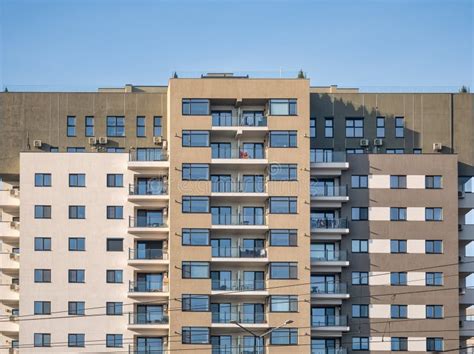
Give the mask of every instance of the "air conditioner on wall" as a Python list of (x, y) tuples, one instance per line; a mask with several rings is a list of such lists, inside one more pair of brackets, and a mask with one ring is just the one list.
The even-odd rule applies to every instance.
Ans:
[(374, 146), (382, 146), (383, 144), (383, 139), (374, 139)]
[(107, 137), (99, 137), (99, 144), (103, 144), (103, 145), (108, 143), (108, 141)]
[(433, 143), (433, 151), (441, 151), (443, 146), (442, 143)]
[(37, 148), (41, 148), (42, 146), (42, 141), (40, 140), (33, 140), (33, 146)]
[(360, 139), (360, 146), (363, 147), (368, 147), (369, 145), (369, 140), (367, 139)]
[(163, 140), (161, 136), (154, 136), (153, 139), (153, 143), (156, 145), (162, 144)]
[(88, 139), (88, 143), (91, 145), (93, 145), (97, 144), (97, 139), (94, 137), (89, 137)]

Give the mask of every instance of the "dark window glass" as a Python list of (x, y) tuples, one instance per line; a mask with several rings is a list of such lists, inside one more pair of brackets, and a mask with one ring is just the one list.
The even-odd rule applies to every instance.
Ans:
[(206, 279), (210, 278), (210, 267), (209, 262), (194, 262), (190, 261), (192, 262), (182, 262), (182, 278), (184, 279), (188, 278), (201, 279)]
[(368, 220), (368, 207), (354, 207), (351, 210), (352, 221), (364, 221)]
[(69, 219), (85, 219), (86, 217), (86, 213), (85, 206), (75, 205), (71, 206), (69, 206)]
[(297, 113), (297, 100), (295, 99), (273, 99), (271, 100), (270, 101), (270, 115), (278, 116), (279, 115), (283, 116), (286, 115), (296, 115)]
[(275, 296), (270, 296), (270, 311), (273, 312), (297, 312), (298, 310), (298, 297), (295, 295), (273, 295)]
[(113, 348), (119, 348), (123, 347), (123, 335), (121, 334), (107, 334), (106, 337), (106, 347)]
[(367, 304), (353, 304), (352, 307), (352, 317), (355, 318), (368, 318), (369, 316), (369, 308)]
[(364, 135), (364, 122), (363, 118), (346, 118), (346, 137), (349, 138), (362, 138)]
[(123, 239), (115, 238), (109, 238), (107, 239), (106, 250), (109, 251), (115, 252), (119, 252), (123, 251)]
[(408, 310), (407, 305), (391, 305), (391, 318), (398, 319), (402, 318), (405, 319), (407, 318), (407, 312)]
[(182, 327), (182, 343), (185, 344), (209, 344), (210, 342), (210, 332), (209, 328), (205, 327)]
[(184, 245), (195, 246), (208, 246), (210, 243), (210, 233), (208, 229), (191, 229), (187, 228), (182, 230), (182, 244)]
[(357, 351), (368, 351), (369, 349), (369, 338), (367, 337), (352, 337), (352, 350)]
[(377, 117), (376, 120), (376, 137), (379, 138), (384, 138), (385, 136), (385, 117)]
[(49, 301), (34, 301), (34, 314), (37, 315), (50, 315), (51, 313), (51, 302)]
[(183, 99), (182, 102), (182, 115), (209, 115), (210, 113), (210, 101), (207, 99)]
[(442, 208), (425, 208), (425, 220), (428, 221), (442, 221), (443, 219), (443, 215)]
[(51, 334), (49, 333), (34, 333), (34, 347), (50, 347), (51, 345)]
[(310, 138), (315, 138), (316, 136), (316, 118), (312, 117), (311, 119), (310, 117)]
[(93, 137), (94, 135), (94, 117), (92, 116), (86, 116), (85, 119), (85, 136), (88, 137)]
[(397, 286), (398, 285), (407, 285), (407, 273), (405, 272), (392, 272), (390, 276), (391, 276), (391, 285)]
[(47, 237), (35, 237), (34, 243), (35, 249), (35, 251), (51, 251), (51, 238)]
[(68, 347), (85, 347), (85, 334), (68, 334)]
[(121, 270), (107, 270), (106, 273), (106, 282), (109, 283), (123, 283), (123, 271)]
[(298, 329), (296, 328), (282, 328), (280, 329), (275, 329), (270, 335), (270, 344), (275, 345), (297, 345), (298, 343)]
[(428, 189), (441, 189), (442, 187), (442, 176), (438, 176), (425, 176), (425, 188)]
[(352, 240), (352, 253), (368, 253), (368, 240)]
[(209, 147), (209, 132), (207, 131), (189, 130), (185, 130), (183, 131), (182, 142), (182, 146), (185, 147)]
[(107, 126), (107, 136), (112, 137), (124, 137), (125, 135), (125, 117), (121, 116), (107, 116), (106, 120)]
[(395, 117), (395, 137), (399, 138), (403, 138), (404, 136), (404, 125), (405, 125), (404, 121), (404, 117)]
[(270, 200), (270, 213), (279, 214), (292, 214), (297, 213), (297, 198), (295, 197), (271, 197)]
[(407, 253), (407, 241), (405, 240), (392, 240), (390, 241), (391, 247), (391, 253)]
[(69, 238), (69, 251), (85, 251), (85, 238), (79, 237), (73, 237)]
[(390, 177), (390, 188), (393, 189), (404, 189), (407, 187), (406, 180), (406, 176), (402, 176), (392, 175)]
[(156, 116), (153, 119), (153, 136), (162, 136), (162, 117)]
[(425, 252), (428, 254), (439, 254), (443, 253), (443, 241), (439, 240), (426, 240), (425, 243)]
[(390, 220), (393, 221), (406, 221), (407, 213), (406, 215), (407, 211), (406, 208), (402, 207), (391, 207), (390, 210)]
[(295, 131), (271, 131), (270, 134), (270, 147), (275, 148), (280, 148), (297, 147), (297, 132)]
[(428, 337), (426, 340), (426, 346), (427, 344), (426, 350), (429, 352), (441, 352), (445, 349), (444, 348), (443, 338), (437, 337)]
[(107, 219), (123, 219), (123, 206), (107, 206), (106, 210), (107, 212)]
[(107, 187), (123, 187), (123, 174), (107, 174)]
[(80, 302), (76, 301), (72, 302), (68, 302), (68, 315), (85, 315), (85, 302), (81, 301)]
[(51, 281), (51, 270), (49, 269), (35, 269), (34, 272), (34, 282), (37, 283), (50, 283)]
[(79, 269), (72, 269), (68, 271), (68, 279), (69, 283), (85, 283), (85, 270)]
[(295, 229), (272, 229), (274, 230), (270, 230), (270, 246), (296, 246), (297, 244), (297, 230)]
[(408, 339), (405, 337), (392, 337), (391, 340), (391, 350), (394, 351), (407, 351), (408, 349)]
[(324, 130), (325, 138), (333, 138), (334, 136), (334, 122), (333, 118), (325, 118), (325, 125)]
[(273, 279), (296, 279), (298, 275), (297, 272), (297, 263), (291, 262), (273, 262), (271, 263), (270, 264), (270, 278)]
[(136, 119), (136, 136), (139, 137), (146, 137), (146, 117), (142, 116), (138, 116)]
[(209, 180), (209, 165), (207, 164), (191, 164), (187, 163), (182, 165), (182, 179), (185, 180)]
[(443, 305), (426, 305), (426, 318), (431, 319), (439, 319), (443, 318)]
[(35, 187), (51, 187), (52, 183), (51, 174), (49, 173), (36, 173), (35, 176)]
[(86, 185), (86, 175), (84, 174), (69, 174), (69, 187), (85, 187)]
[(441, 272), (427, 272), (425, 276), (426, 276), (426, 286), (442, 286), (443, 284), (443, 273)]
[(106, 305), (106, 314), (109, 315), (122, 315), (123, 313), (123, 303), (121, 302), (107, 302)]
[(34, 215), (35, 219), (51, 219), (51, 206), (47, 205), (35, 205), (34, 210)]
[(352, 175), (351, 178), (351, 187), (354, 189), (367, 189), (368, 187), (368, 176), (366, 175)]
[(360, 272), (354, 271), (356, 272), (352, 272), (352, 285), (368, 285), (368, 272)]
[(297, 165), (295, 164), (271, 164), (270, 167), (269, 175), (270, 180), (275, 181), (293, 181), (297, 180)]
[(76, 117), (74, 116), (68, 116), (67, 119), (67, 136), (70, 137), (75, 137), (76, 135)]
[(182, 212), (185, 213), (209, 213), (209, 197), (187, 196), (183, 196), (182, 207)]
[(211, 311), (210, 310), (210, 297), (207, 295), (199, 295), (183, 294), (182, 299), (182, 311), (203, 312)]

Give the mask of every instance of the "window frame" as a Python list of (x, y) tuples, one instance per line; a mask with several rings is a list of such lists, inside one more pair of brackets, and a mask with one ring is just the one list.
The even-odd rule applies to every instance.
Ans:
[(84, 205), (69, 205), (68, 208), (68, 219), (73, 220), (85, 220), (86, 218), (86, 206)]
[[(377, 116), (376, 119), (376, 138), (385, 138), (385, 117), (383, 116)], [(379, 124), (380, 123), (382, 124)]]
[[(269, 132), (269, 145), (267, 145), (271, 148), (296, 148), (298, 147), (297, 136), (297, 131), (295, 130), (274, 130)], [(275, 145), (275, 140), (277, 137), (286, 140), (283, 144), (281, 144)]]
[[(210, 165), (208, 164), (194, 163), (183, 163), (182, 166), (182, 180), (185, 181), (209, 181), (210, 179)], [(205, 178), (193, 178), (193, 169), (206, 169), (207, 171), (207, 177)]]
[(86, 187), (86, 174), (84, 173), (71, 173), (70, 172), (68, 181), (69, 183), (69, 187), (77, 188), (81, 188)]
[[(268, 242), (270, 247), (297, 247), (298, 245), (298, 230), (296, 229), (270, 229), (268, 233)], [(284, 235), (282, 236), (287, 236), (288, 242), (287, 244), (275, 244), (273, 241), (273, 236), (276, 234), (280, 234), (279, 236)]]
[[(394, 118), (395, 132), (395, 138), (404, 138), (405, 136), (405, 118), (401, 116), (397, 116)], [(399, 123), (401, 120), (401, 124)]]
[[(183, 228), (181, 232), (182, 234), (182, 246), (194, 246), (196, 247), (209, 246), (211, 241), (210, 229), (200, 228)], [(205, 234), (206, 234), (207, 242), (205, 243), (193, 243), (193, 233), (201, 234), (197, 236), (201, 236)], [(189, 242), (187, 242), (188, 240), (188, 236), (189, 238)]]
[[(208, 116), (211, 114), (210, 111), (210, 101), (209, 99), (199, 98), (183, 98), (182, 101), (182, 115), (185, 116)], [(193, 112), (193, 103), (195, 104), (194, 105), (199, 104), (203, 104), (203, 103), (207, 104), (207, 111), (203, 111), (203, 113), (200, 113), (195, 111)]]
[(145, 138), (146, 136), (146, 116), (137, 116), (136, 119), (136, 137), (139, 138)]
[(92, 116), (88, 115), (90, 116), (85, 116), (85, 122), (84, 120), (85, 128), (85, 137), (94, 137), (95, 133), (95, 121), (94, 116)]
[[(363, 138), (364, 136), (365, 129), (364, 128), (364, 118), (362, 117), (346, 117), (345, 122), (345, 138)], [(362, 122), (361, 126), (357, 126), (358, 122)], [(347, 132), (352, 132), (350, 133)]]
[[(182, 279), (210, 279), (210, 262), (200, 261), (182, 261)], [(206, 274), (202, 276), (197, 276), (193, 275), (193, 268), (195, 267), (199, 267), (204, 269), (207, 268), (207, 274)]]
[(351, 253), (366, 254), (370, 253), (369, 252), (369, 244), (368, 239), (352, 239), (351, 242)]
[[(298, 262), (270, 262), (269, 267), (269, 279), (276, 279), (285, 280), (294, 279), (298, 279)], [(277, 271), (284, 271), (286, 274), (276, 274)]]
[[(125, 116), (106, 116), (106, 136), (109, 137), (125, 137), (126, 135), (126, 131)], [(123, 130), (123, 134), (121, 134), (122, 128)], [(113, 120), (113, 125), (112, 123)]]
[[(334, 138), (334, 118), (332, 117), (327, 117), (325, 118), (324, 129), (324, 137), (327, 138)], [(328, 125), (329, 121), (332, 124)], [(327, 133), (329, 132), (330, 130), (330, 134)], [(329, 129), (329, 131), (327, 130)]]
[[(269, 107), (268, 111), (270, 116), (297, 116), (297, 99), (293, 98), (291, 99), (270, 99), (268, 103)], [(278, 105), (282, 105), (280, 106), (286, 105), (286, 112), (281, 113), (277, 113), (273, 108), (273, 104)]]
[[(196, 214), (209, 213), (210, 211), (210, 197), (206, 196), (195, 196), (186, 195), (182, 196), (182, 213), (187, 214)], [(206, 201), (207, 204), (205, 209), (201, 210), (200, 209), (196, 210), (193, 210), (193, 200), (195, 204), (197, 202), (202, 202)]]
[[(42, 187), (40, 188), (51, 187), (52, 185), (52, 174), (50, 173), (35, 173), (34, 182), (35, 180), (35, 187)], [(46, 181), (45, 179), (46, 177)]]
[[(351, 175), (351, 188), (354, 189), (368, 189), (368, 175)], [(364, 181), (365, 179), (365, 187), (361, 181)], [(357, 183), (355, 184), (354, 182), (356, 181)]]
[[(52, 250), (52, 241), (51, 237), (43, 237), (39, 236), (34, 238), (34, 251), (36, 251), (47, 252)], [(37, 242), (40, 241), (42, 246), (41, 248), (37, 247)], [(46, 247), (45, 249), (45, 241), (50, 241), (49, 242), (49, 247)], [(46, 242), (47, 245), (48, 242)]]
[(116, 173), (106, 174), (106, 187), (111, 188), (119, 188), (124, 187), (123, 181), (124, 183), (123, 174)]
[[(182, 147), (184, 147), (189, 148), (187, 147), (196, 148), (206, 148), (210, 147), (210, 132), (207, 130), (183, 130), (182, 133)], [(198, 144), (195, 143), (197, 142), (193, 142), (193, 137), (198, 137), (200, 136), (206, 136), (206, 141), (202, 143)]]
[[(368, 207), (352, 207), (351, 210), (351, 220), (354, 221), (368, 221), (369, 219), (369, 211)], [(354, 214), (354, 212), (356, 212), (359, 214)]]
[(67, 137), (76, 137), (77, 135), (77, 121), (76, 116), (72, 116), (71, 115), (67, 116)]

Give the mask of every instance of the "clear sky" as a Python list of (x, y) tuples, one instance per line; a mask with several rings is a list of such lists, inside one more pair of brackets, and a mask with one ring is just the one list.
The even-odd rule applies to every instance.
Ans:
[(7, 86), (11, 89), (34, 88), (93, 90), (98, 87), (132, 84), (165, 84), (174, 70), (183, 76), (209, 71), (242, 72), (257, 75), (292, 75), (301, 68), (309, 75), (312, 85), (335, 85), (360, 87), (367, 90), (417, 88), (424, 90), (444, 91), (466, 85), (473, 88), (474, 0), (376, 0), (324, 1), (280, 0), (274, 1), (214, 0), (163, 1), (155, 0), (0, 0), (0, 88)]

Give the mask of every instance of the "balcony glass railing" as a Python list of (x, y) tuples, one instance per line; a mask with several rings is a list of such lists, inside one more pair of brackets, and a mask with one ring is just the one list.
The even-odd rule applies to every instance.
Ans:
[(311, 250), (311, 260), (314, 261), (343, 261), (347, 260), (347, 252), (344, 250)]
[(347, 316), (336, 315), (322, 316), (316, 315), (312, 315), (311, 322), (312, 327), (322, 327), (347, 326), (348, 321), (347, 320)]
[(239, 344), (231, 345), (233, 344), (225, 345), (217, 345), (213, 344), (211, 353), (214, 354), (265, 354), (265, 347), (262, 345), (251, 345)]
[(231, 214), (212, 214), (212, 224), (215, 225), (265, 225), (265, 217), (262, 215), (253, 215)]
[(129, 227), (132, 228), (156, 228), (165, 227), (166, 225), (162, 219), (157, 217), (140, 217), (136, 218), (134, 217), (129, 217)]
[(346, 354), (348, 349), (341, 347), (337, 348), (312, 348), (311, 350), (311, 354)]
[(346, 162), (347, 158), (346, 156), (346, 152), (342, 151), (322, 150), (316, 149), (312, 149), (310, 152), (310, 162), (313, 163), (323, 163), (342, 162)]
[(147, 345), (143, 344), (145, 345), (139, 345), (133, 346), (135, 345), (130, 345), (128, 350), (128, 354), (168, 354), (168, 351), (164, 350), (162, 345), (158, 345), (150, 344), (152, 345)]
[(166, 252), (161, 249), (129, 249), (129, 259), (132, 260), (164, 260), (168, 259), (168, 256)]
[(235, 126), (248, 127), (267, 127), (267, 116), (247, 116), (237, 117), (228, 115), (222, 116), (224, 115), (212, 114), (212, 126), (217, 127)]
[(348, 220), (344, 218), (321, 218), (311, 217), (311, 228), (316, 229), (343, 229), (348, 228)]
[(212, 247), (212, 257), (221, 258), (221, 257), (244, 258), (263, 258), (267, 256), (267, 251), (263, 248), (259, 248), (237, 247)]
[(212, 148), (212, 158), (215, 159), (265, 159), (265, 151), (263, 147), (261, 148), (251, 148), (247, 149), (243, 148)]
[(265, 280), (257, 281), (253, 281), (231, 280), (212, 280), (212, 290), (223, 291), (261, 291), (265, 290)]
[(259, 183), (239, 181), (238, 182), (232, 181), (217, 181), (219, 182), (212, 181), (212, 192), (221, 193), (265, 193), (265, 183)]
[(129, 195), (163, 195), (167, 194), (167, 184), (161, 181), (157, 180), (150, 180), (147, 184), (143, 185), (139, 184), (130, 184), (129, 187)]
[(168, 157), (167, 153), (165, 150), (154, 148), (138, 148), (138, 149), (134, 151), (130, 151), (129, 156), (129, 160), (132, 161), (167, 161)]
[(240, 323), (248, 323), (253, 324), (266, 323), (265, 317), (265, 313), (253, 313), (231, 312), (212, 312), (212, 323), (229, 323), (232, 321), (236, 321)]
[(316, 186), (312, 185), (310, 189), (311, 196), (320, 197), (330, 197), (347, 196), (347, 187), (345, 186)]
[(129, 286), (129, 292), (167, 292), (167, 286), (164, 285), (163, 282), (157, 281), (130, 281)]
[(167, 324), (169, 321), (168, 316), (163, 314), (164, 313), (155, 313), (151, 311), (152, 312), (144, 313), (129, 313), (129, 324), (147, 324), (151, 325), (156, 324)]
[(326, 283), (315, 283), (311, 284), (311, 293), (314, 294), (346, 294), (347, 292), (347, 283), (333, 282), (328, 282)]

